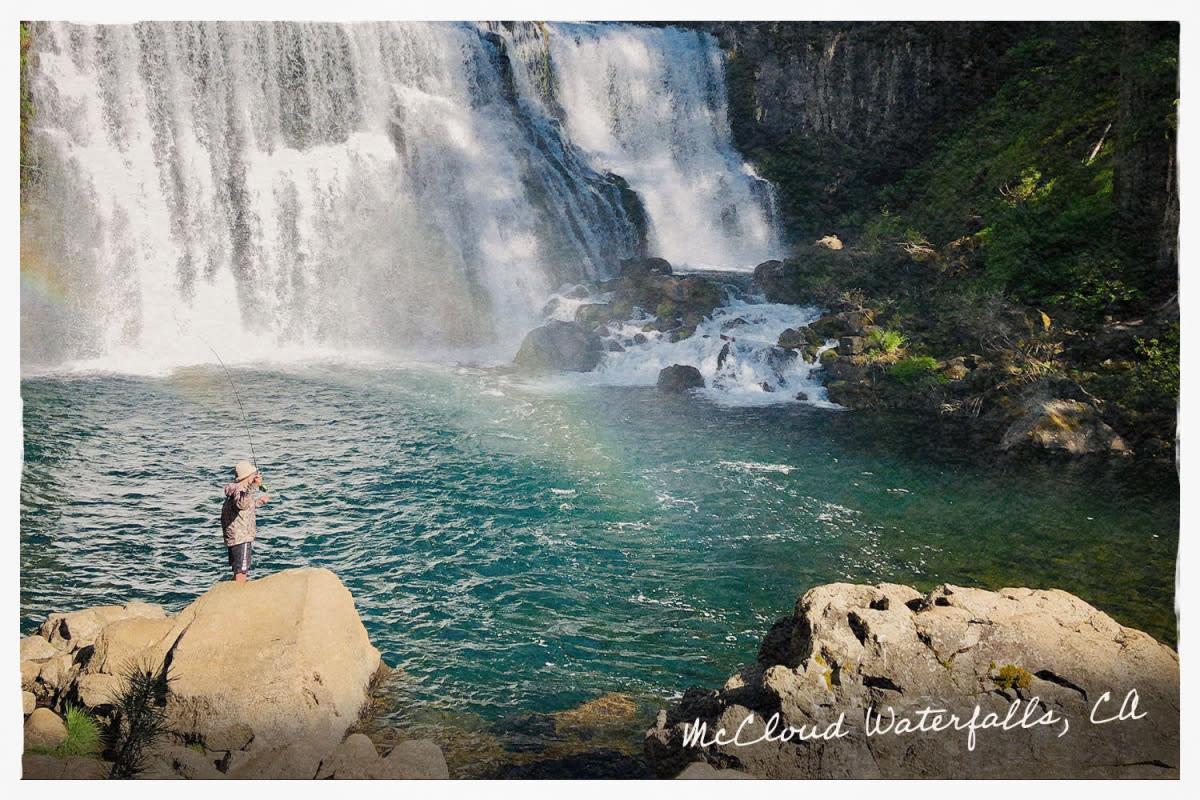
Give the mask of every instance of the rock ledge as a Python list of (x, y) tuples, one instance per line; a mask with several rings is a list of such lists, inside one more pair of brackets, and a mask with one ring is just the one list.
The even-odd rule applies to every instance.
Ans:
[[(645, 740), (646, 755), (660, 776), (674, 776), (696, 760), (766, 778), (1177, 778), (1179, 773), (1179, 659), (1175, 652), (1143, 632), (1127, 628), (1071, 594), (1058, 590), (1004, 589), (997, 592), (943, 585), (926, 596), (907, 586), (833, 584), (813, 588), (800, 599), (792, 616), (778, 620), (764, 639), (756, 662), (731, 677), (719, 691), (690, 688), (676, 707), (661, 712)], [(697, 723), (703, 723), (703, 736), (696, 742)]]

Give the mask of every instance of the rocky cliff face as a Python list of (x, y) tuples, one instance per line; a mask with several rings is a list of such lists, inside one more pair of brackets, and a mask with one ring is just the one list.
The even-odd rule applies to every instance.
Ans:
[[(1101, 26), (1093, 23), (897, 22), (725, 22), (710, 26), (727, 53), (731, 124), (736, 145), (778, 186), (788, 231), (799, 240), (834, 232), (862, 214), (876, 212), (874, 193), (923, 159), (937, 138), (951, 132), (1010, 77), (1020, 58), (1005, 62), (1002, 57), (1020, 42), (1031, 39), (1081, 40), (1096, 37)], [(1164, 55), (1179, 32), (1175, 22), (1125, 25), (1123, 82), (1112, 134), (1123, 142), (1114, 182), (1125, 225), (1130, 234), (1158, 244), (1160, 268), (1171, 273), (1177, 261), (1176, 237), (1158, 233), (1178, 226), (1178, 198), (1174, 180), (1174, 136), (1144, 135), (1159, 123), (1147, 116), (1154, 96), (1177, 91), (1170, 57), (1162, 57), (1163, 69), (1146, 70), (1147, 61)]]
[(718, 24), (711, 28), (730, 57), (728, 77), (732, 127), (736, 144), (780, 186), (786, 222), (792, 234), (806, 237), (832, 233), (832, 223), (922, 158), (935, 137), (947, 132), (1005, 79), (995, 71), (995, 59), (1027, 35), (1030, 26), (1020, 23), (889, 23), (767, 22)]

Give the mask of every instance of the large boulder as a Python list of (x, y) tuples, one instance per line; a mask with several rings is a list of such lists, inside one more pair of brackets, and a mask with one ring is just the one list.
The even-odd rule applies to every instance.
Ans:
[(1124, 441), (1104, 420), (1092, 397), (1071, 381), (1046, 379), (1028, 387), (1017, 400), (1016, 416), (1003, 435), (1000, 444), (1002, 450), (1024, 449), (1043, 450), (1078, 455), (1097, 453), (1127, 454), (1129, 450)]
[(798, 265), (793, 261), (770, 260), (757, 265), (753, 273), (753, 282), (770, 303), (801, 304), (807, 301), (807, 294), (799, 287), (798, 274)]
[(88, 662), (87, 672), (119, 675), (127, 672), (129, 668), (142, 665), (161, 663), (177, 634), (177, 619), (164, 617), (130, 617), (117, 620), (104, 627), (96, 636), (94, 651)]
[(665, 259), (658, 257), (636, 257), (619, 260), (619, 276), (624, 277), (640, 278), (651, 275), (672, 275), (673, 271), (671, 264)]
[(657, 387), (659, 391), (674, 393), (681, 393), (697, 388), (704, 388), (705, 384), (703, 376), (695, 366), (675, 364), (664, 368), (660, 371), (657, 381)]
[[(22, 682), (26, 689), (28, 740), (50, 743), (64, 735), (61, 720), (48, 708), (29, 709), (29, 699), (43, 699), (57, 709), (68, 703), (85, 706), (101, 717), (112, 714), (114, 699), (123, 691), (130, 668), (168, 665), (167, 715), (174, 737), (160, 742), (149, 774), (155, 777), (214, 777), (216, 768), (238, 777), (311, 778), (363, 712), (376, 679), (386, 671), (378, 651), (370, 644), (350, 593), (330, 570), (308, 568), (283, 571), (246, 584), (222, 581), (174, 617), (167, 617), (160, 607), (139, 603), (51, 615), (38, 634), (22, 641)], [(206, 748), (206, 756), (176, 745), (182, 740)], [(45, 764), (31, 762), (26, 768), (49, 777)]]
[(369, 641), (350, 594), (334, 574), (326, 569), (306, 568), (281, 572), (246, 584), (223, 581), (178, 614), (175, 625), (180, 634), (172, 647), (167, 708), (175, 732), (203, 741), (238, 735), (248, 726), (256, 744), (327, 743), (331, 750), (359, 717), (369, 698), (369, 692), (383, 665), (379, 652)]
[(514, 359), (515, 364), (526, 371), (537, 373), (560, 371), (586, 372), (594, 369), (599, 362), (604, 351), (600, 338), (576, 324), (562, 321), (553, 321), (529, 332), (523, 341)]
[(1177, 777), (1179, 768), (1179, 662), (1177, 654), (1145, 633), (1124, 627), (1078, 598), (1058, 590), (1006, 589), (995, 592), (944, 585), (925, 596), (906, 586), (833, 584), (812, 589), (800, 599), (792, 616), (780, 619), (766, 636), (756, 663), (733, 675), (720, 690), (689, 689), (676, 707), (661, 713), (646, 738), (646, 755), (660, 774), (672, 777), (697, 760), (770, 778), (1115, 778)]

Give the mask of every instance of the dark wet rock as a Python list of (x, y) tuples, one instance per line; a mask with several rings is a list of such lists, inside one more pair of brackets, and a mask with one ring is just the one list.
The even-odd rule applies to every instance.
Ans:
[(806, 346), (808, 342), (805, 336), (799, 331), (792, 328), (788, 328), (783, 331), (778, 338), (777, 343), (778, 346), (786, 349), (798, 349)]
[(603, 354), (603, 347), (600, 338), (573, 323), (557, 321), (553, 321), (528, 333), (513, 361), (517, 366), (529, 372), (540, 373), (559, 371), (587, 372), (595, 368)]
[(657, 389), (664, 392), (684, 392), (696, 388), (704, 388), (705, 384), (704, 379), (699, 370), (695, 366), (675, 364), (664, 368), (660, 371), (657, 382)]
[(808, 296), (796, 286), (796, 266), (790, 262), (786, 263), (778, 260), (769, 260), (758, 265), (753, 272), (754, 284), (760, 289), (767, 300), (772, 303), (791, 304), (803, 304)]
[(844, 336), (839, 339), (838, 348), (838, 352), (840, 356), (849, 356), (860, 355), (865, 352), (866, 343), (864, 338), (859, 336)]
[(574, 319), (576, 323), (586, 328), (594, 328), (612, 319), (613, 304), (606, 303), (602, 304), (587, 304), (579, 306), (576, 311)]
[(619, 277), (642, 277), (652, 275), (673, 275), (672, 265), (666, 259), (654, 257), (624, 259), (620, 260)]
[(824, 339), (837, 339), (853, 334), (851, 329), (841, 314), (827, 314), (810, 324), (811, 329)]
[(839, 381), (862, 382), (868, 380), (870, 373), (870, 368), (865, 365), (855, 363), (845, 358), (840, 357), (825, 364), (826, 373), (833, 379)]

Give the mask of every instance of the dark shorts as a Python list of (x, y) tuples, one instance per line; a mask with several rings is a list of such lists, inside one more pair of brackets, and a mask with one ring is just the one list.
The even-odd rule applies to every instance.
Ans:
[(241, 573), (249, 573), (251, 562), (251, 549), (252, 541), (228, 547), (229, 561), (230, 565), (234, 574)]

